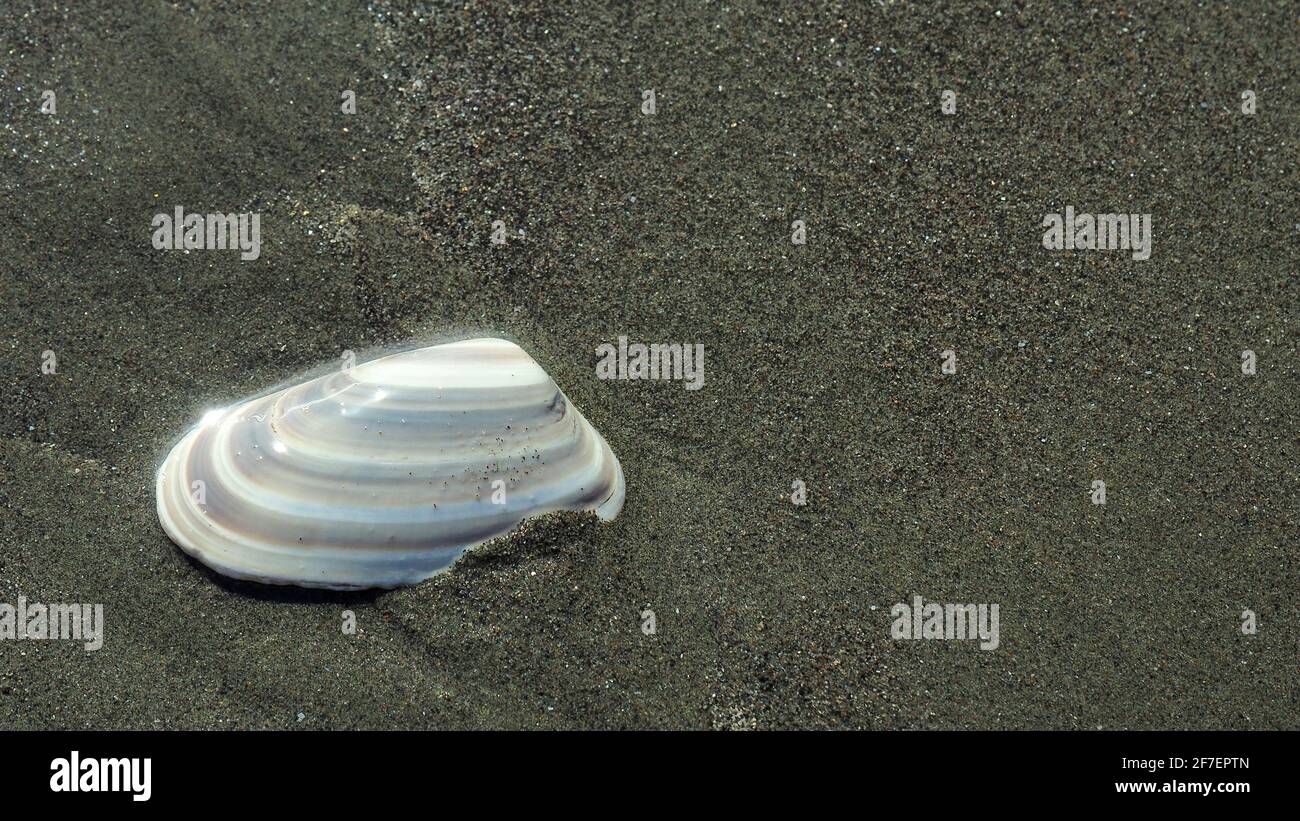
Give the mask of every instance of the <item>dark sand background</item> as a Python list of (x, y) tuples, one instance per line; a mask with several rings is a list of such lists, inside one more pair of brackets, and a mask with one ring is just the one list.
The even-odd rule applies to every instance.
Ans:
[[(1298, 727), (1297, 308), (1300, 36), (1294, 4), (855, 3), (812, 9), (806, 4), (345, 3), (11, 3), (1, 27), (0, 272), (5, 391), (0, 403), (0, 601), (103, 602), (106, 644), (94, 654), (69, 641), (0, 643), (0, 728), (1294, 728)], [(226, 582), (187, 558), (162, 533), (153, 508), (153, 472), (169, 444), (204, 411), (355, 351), (489, 332), (520, 340), (620, 454), (628, 483), (627, 507), (613, 524), (549, 520), (411, 590), (344, 595)], [(226, 252), (164, 253), (150, 248), (150, 219), (180, 204), (193, 211), (260, 211), (264, 249), (255, 263)], [(1064, 209), (1153, 213), (1153, 257), (1043, 251), (1041, 217)], [(889, 640), (889, 606), (917, 594), (939, 601), (1000, 603), (1001, 646)], [(705, 343), (707, 386), (596, 380), (595, 347), (618, 337)], [(487, 242), (495, 218), (513, 232), (504, 249)], [(1239, 374), (1242, 349), (1259, 353), (1257, 377)], [(795, 477), (809, 484), (806, 508), (787, 501)], [(942, 349), (958, 351), (959, 374), (939, 374)], [(957, 116), (940, 115), (943, 88), (959, 92)], [(1089, 503), (1092, 479), (1108, 482), (1108, 505)], [(339, 113), (341, 90), (357, 90), (359, 113)], [(57, 91), (58, 115), (38, 113), (43, 89)], [(808, 245), (789, 243), (791, 220), (807, 221)], [(1239, 614), (1257, 611), (1259, 635), (1241, 635)], [(637, 614), (655, 610), (659, 634), (643, 636)], [(644, 88), (657, 90), (658, 115), (640, 115)], [(1258, 93), (1258, 114), (1240, 114), (1239, 93)], [(39, 373), (44, 349), (58, 353), (58, 374)], [(359, 634), (341, 633), (342, 610), (356, 611)]]

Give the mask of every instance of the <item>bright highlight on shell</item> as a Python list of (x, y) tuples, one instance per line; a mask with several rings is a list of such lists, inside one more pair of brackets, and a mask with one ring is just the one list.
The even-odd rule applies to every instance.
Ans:
[(156, 486), (157, 511), (165, 532), (186, 552), (223, 575), (262, 582), (344, 590), (414, 584), (450, 566), (465, 550), (512, 530), (527, 518), (558, 510), (592, 511), (607, 521), (619, 513), (625, 496), (621, 467), (612, 450), (538, 364), (517, 345), (502, 339), (481, 338), (394, 354), (208, 413), (170, 452), (159, 471)]

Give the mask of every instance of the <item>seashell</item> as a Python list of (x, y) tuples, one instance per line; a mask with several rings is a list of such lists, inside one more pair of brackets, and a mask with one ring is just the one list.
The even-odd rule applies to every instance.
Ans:
[(613, 519), (623, 506), (624, 482), (619, 461), (605, 441), (528, 353), (503, 339), (481, 338), (423, 348), (386, 356), (208, 413), (170, 452), (156, 476), (158, 516), (167, 535), (186, 552), (223, 575), (263, 582), (345, 590), (414, 584), (448, 567), (469, 548), (512, 530), (527, 518), (555, 511), (593, 511), (603, 520)]

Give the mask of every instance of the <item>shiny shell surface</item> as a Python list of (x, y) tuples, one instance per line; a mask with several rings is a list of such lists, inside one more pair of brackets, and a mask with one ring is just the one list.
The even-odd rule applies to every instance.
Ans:
[(480, 338), (416, 349), (379, 358), (210, 412), (174, 446), (159, 470), (155, 489), (159, 519), (168, 536), (185, 551), (223, 575), (268, 583), (337, 589), (392, 587), (416, 583), (450, 566), (466, 549), (511, 531), (527, 518), (559, 510), (594, 511), (601, 519), (614, 519), (624, 502), (624, 481), (619, 462), (610, 447), (527, 352), (506, 339)]

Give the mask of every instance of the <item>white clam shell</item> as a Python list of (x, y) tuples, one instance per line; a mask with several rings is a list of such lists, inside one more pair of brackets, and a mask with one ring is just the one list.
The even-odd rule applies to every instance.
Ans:
[[(602, 519), (614, 519), (623, 504), (625, 480), (612, 450), (537, 363), (517, 345), (502, 339), (480, 338), (393, 354), (209, 413), (171, 451), (158, 472), (156, 487), (158, 514), (164, 530), (183, 550), (223, 575), (264, 582), (341, 590), (414, 584), (450, 566), (466, 549), (514, 529), (526, 518), (558, 510), (593, 511)], [(504, 489), (504, 503), (493, 502), (497, 488)]]

